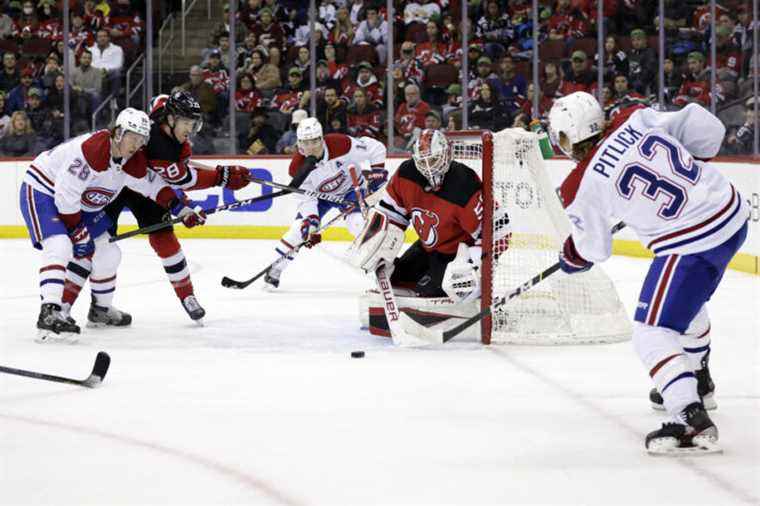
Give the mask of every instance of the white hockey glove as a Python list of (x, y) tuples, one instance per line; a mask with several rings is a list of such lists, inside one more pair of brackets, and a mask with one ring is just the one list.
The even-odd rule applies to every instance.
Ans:
[(480, 272), (480, 263), (481, 247), (469, 247), (464, 243), (460, 243), (458, 249), (456, 257), (447, 266), (442, 282), (442, 288), (451, 299), (456, 303), (465, 303), (470, 302), (476, 299), (481, 295)]
[(363, 230), (352, 244), (347, 253), (349, 264), (362, 269), (366, 272), (371, 273), (375, 271), (381, 262), (385, 263), (389, 270), (389, 276), (393, 266), (393, 262), (402, 246), (404, 239), (404, 231), (397, 226), (391, 223), (386, 215), (375, 209), (371, 209), (369, 213)]

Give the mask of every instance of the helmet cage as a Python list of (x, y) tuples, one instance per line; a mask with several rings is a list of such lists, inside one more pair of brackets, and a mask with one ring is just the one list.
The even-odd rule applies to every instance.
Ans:
[(438, 133), (443, 142), (438, 141), (430, 143), (430, 147), (420, 151), (420, 144), (419, 140), (415, 143), (412, 157), (415, 163), (417, 169), (428, 181), (434, 190), (438, 189), (442, 186), (444, 178), (448, 171), (453, 157), (451, 145), (442, 133)]

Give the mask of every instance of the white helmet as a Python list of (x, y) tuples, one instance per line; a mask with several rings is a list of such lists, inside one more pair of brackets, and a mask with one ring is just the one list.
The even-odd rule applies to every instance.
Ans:
[(417, 170), (430, 182), (433, 191), (437, 191), (442, 185), (444, 178), (450, 167), (452, 159), (452, 149), (446, 136), (440, 130), (424, 129), (414, 143), (412, 156)]
[(144, 112), (134, 108), (128, 107), (119, 113), (116, 120), (115, 127), (120, 128), (119, 140), (126, 131), (131, 131), (147, 139), (150, 134), (150, 121), (148, 115)]
[(319, 139), (320, 144), (322, 142), (323, 132), (320, 122), (315, 118), (312, 117), (303, 119), (299, 122), (296, 130), (298, 149), (301, 154), (303, 154), (304, 141), (311, 141)]
[(578, 143), (604, 132), (604, 114), (596, 98), (585, 92), (575, 92), (556, 100), (549, 113), (549, 131), (553, 143), (558, 146), (564, 153), (572, 158), (573, 146)]

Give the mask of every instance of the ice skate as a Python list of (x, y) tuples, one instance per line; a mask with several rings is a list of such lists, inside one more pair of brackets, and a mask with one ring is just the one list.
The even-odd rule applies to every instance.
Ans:
[(117, 309), (112, 306), (107, 308), (93, 304), (89, 308), (87, 328), (121, 327), (128, 326), (132, 323), (132, 315)]
[(184, 308), (192, 320), (199, 324), (200, 326), (204, 325), (202, 319), (206, 314), (204, 309), (200, 305), (194, 295), (189, 295), (182, 300), (182, 304)]
[(64, 316), (59, 305), (51, 303), (42, 304), (37, 323), (37, 327), (38, 331), (36, 341), (40, 343), (57, 342), (71, 344), (78, 342), (78, 335), (81, 331), (72, 318)]
[(679, 416), (679, 422), (664, 423), (661, 428), (648, 434), (645, 440), (645, 445), (648, 452), (654, 455), (679, 456), (689, 456), (712, 453), (719, 453), (723, 450), (717, 445), (718, 437), (718, 429), (711, 420), (701, 403), (692, 403), (685, 408)]

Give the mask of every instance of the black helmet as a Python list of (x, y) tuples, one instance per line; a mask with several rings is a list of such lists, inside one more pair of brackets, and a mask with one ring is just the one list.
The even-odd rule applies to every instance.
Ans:
[(192, 95), (184, 91), (179, 91), (170, 95), (165, 104), (165, 108), (166, 114), (171, 114), (177, 117), (181, 117), (196, 120), (201, 120), (202, 116), (201, 109), (199, 104)]

